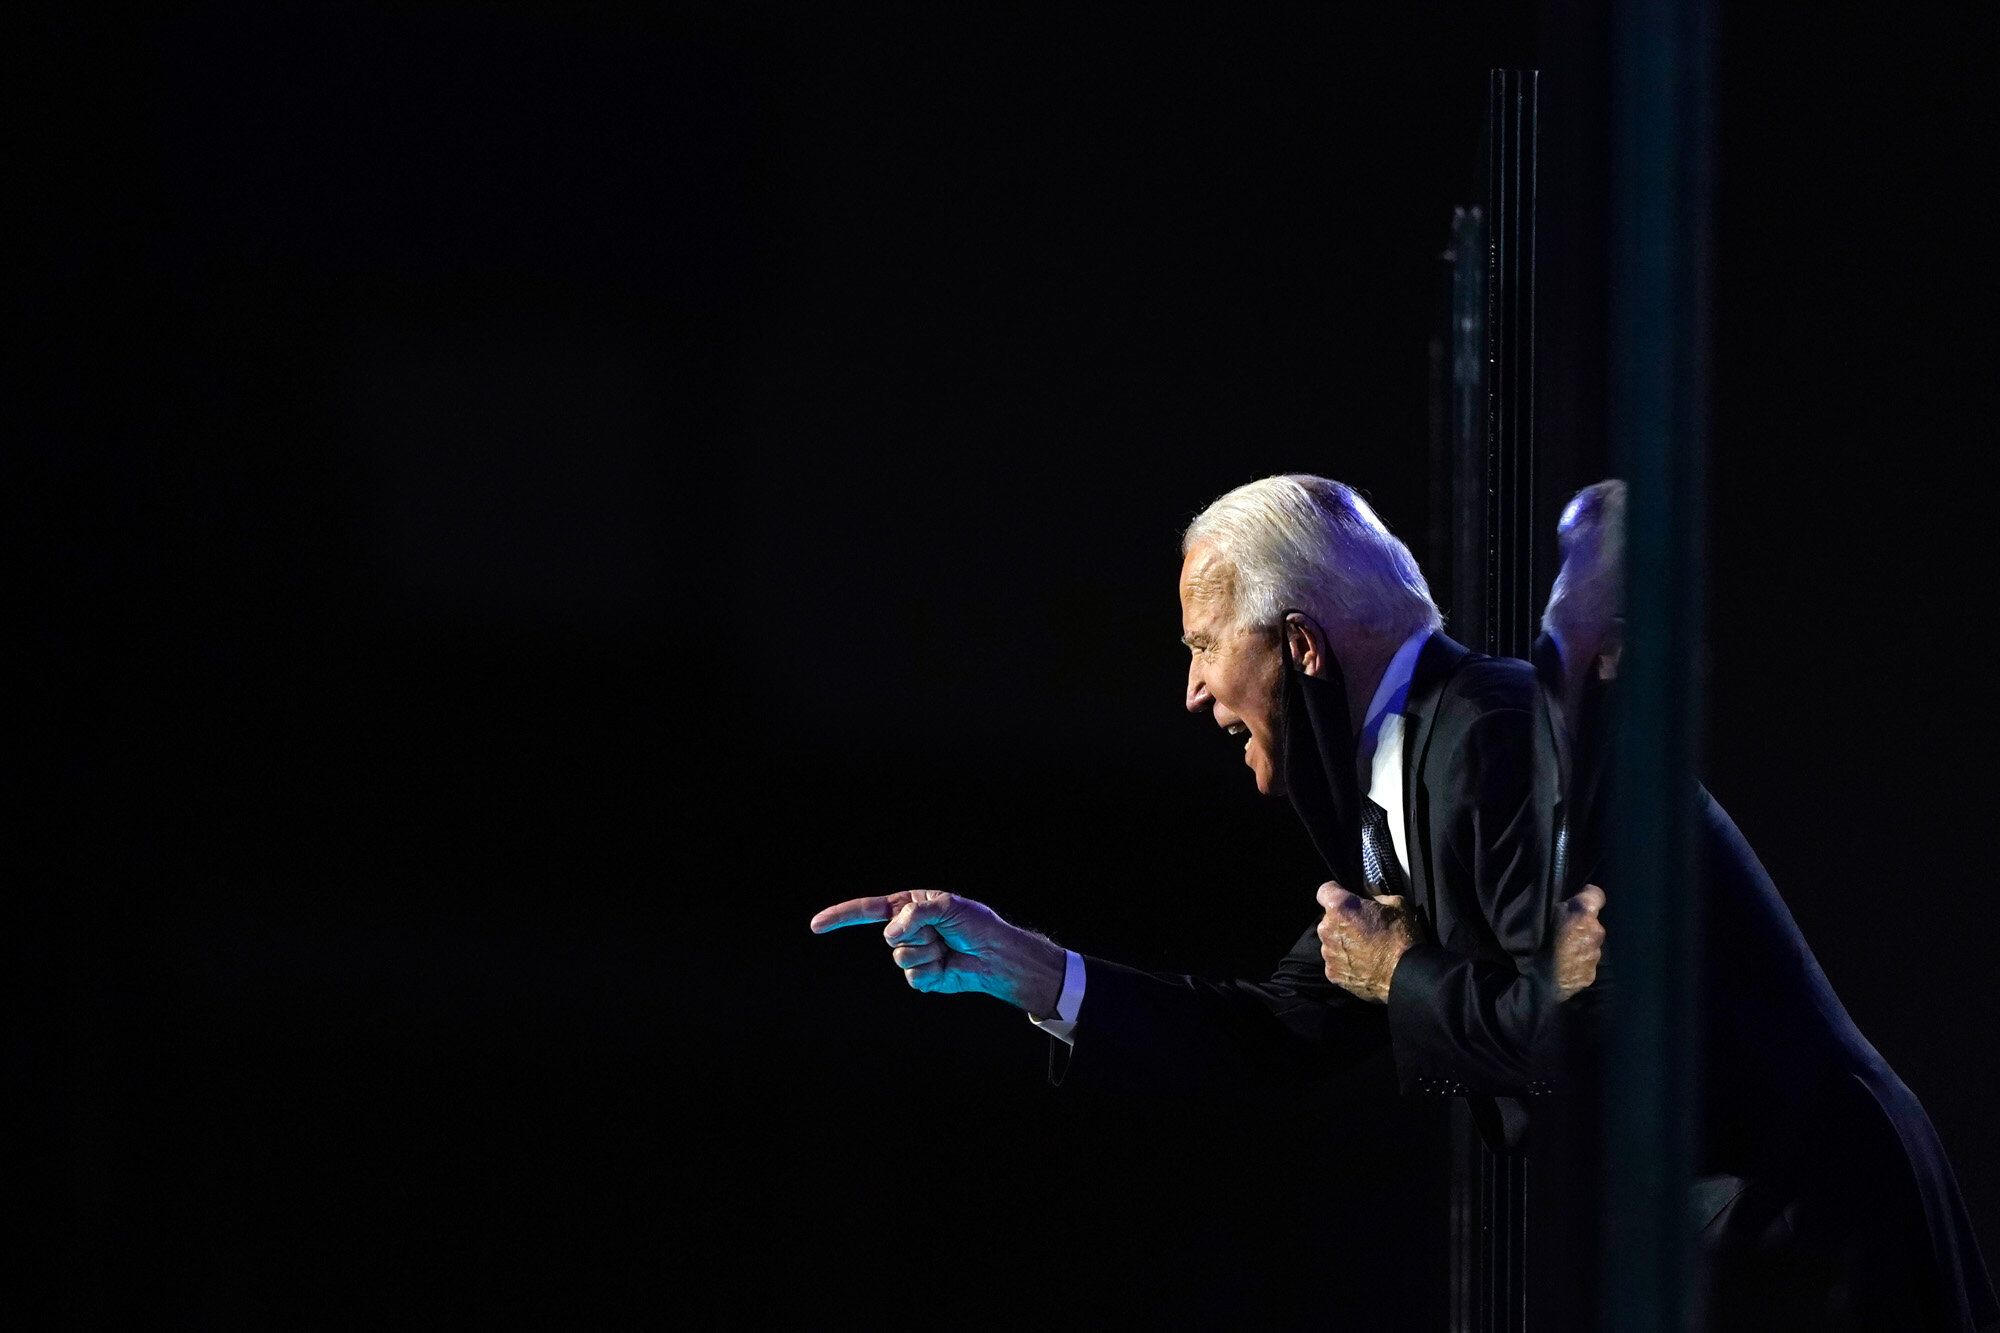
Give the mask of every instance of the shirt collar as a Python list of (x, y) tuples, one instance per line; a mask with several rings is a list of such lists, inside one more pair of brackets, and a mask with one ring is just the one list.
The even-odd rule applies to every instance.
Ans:
[(1368, 708), (1362, 728), (1364, 734), (1373, 732), (1384, 715), (1392, 710), (1399, 713), (1403, 710), (1413, 679), (1415, 665), (1422, 648), (1433, 633), (1429, 628), (1422, 628), (1410, 635), (1399, 648), (1386, 667)]

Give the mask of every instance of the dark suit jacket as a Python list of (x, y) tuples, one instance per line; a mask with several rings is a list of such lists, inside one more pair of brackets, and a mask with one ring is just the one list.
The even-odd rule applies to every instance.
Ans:
[[(1705, 790), (1697, 792), (1703, 875), (1698, 1006), (1702, 1132), (1700, 1165), (1713, 1215), (1698, 1218), (1717, 1279), (1716, 1326), (1737, 1328), (1738, 1304), (1778, 1304), (1793, 1311), (1815, 1277), (1798, 1259), (1816, 1248), (1831, 1262), (1823, 1279), (1846, 1284), (1844, 1315), (1830, 1315), (1826, 1326), (1972, 1330), (2000, 1315), (1945, 1152), (1921, 1104), (1852, 1022), (1766, 871), (1729, 817)], [(1569, 850), (1565, 894), (1597, 881), (1609, 894), (1606, 953), (1597, 984), (1573, 1001), (1540, 1034), (1575, 1068), (1576, 1048), (1600, 1043), (1602, 1006), (1616, 989), (1616, 885), (1602, 857), (1600, 777), (1605, 761), (1601, 695), (1588, 698), (1581, 718), (1561, 717), (1558, 662), (1543, 643), (1536, 661), (1548, 693), (1543, 743), (1556, 749), (1563, 790), (1557, 817)], [(1775, 1277), (1803, 1285), (1780, 1300), (1753, 1289)]]
[(1753, 1264), (1773, 1246), (1773, 1231), (1823, 1233), (1828, 1252), (1863, 1255), (1846, 1281), (1862, 1327), (1972, 1330), (2000, 1316), (1986, 1271), (1943, 1146), (1920, 1102), (1851, 1021), (1766, 872), (1726, 812), (1701, 792), (1704, 871), (1701, 998), (1703, 1171), (1740, 1179), (1744, 1186), (1708, 1224), (1708, 1246), (1725, 1268), (1749, 1247)]
[[(1390, 1041), (1403, 1088), (1443, 1094), (1526, 1092), (1530, 1083), (1529, 1052), (1544, 985), (1529, 969), (1545, 942), (1551, 915), (1546, 849), (1553, 807), (1553, 771), (1532, 761), (1537, 689), (1529, 664), (1477, 655), (1438, 633), (1419, 653), (1404, 713), (1404, 792), (1411, 904), (1428, 938), (1404, 954), (1385, 1006), (1363, 1002), (1326, 981), (1315, 930), (1309, 927), (1265, 982), (1219, 981), (1135, 969), (1092, 957), (1073, 1048), (1052, 1049), (1052, 1078), (1187, 1088), (1309, 1081), (1346, 1067)], [(1295, 677), (1287, 710), (1287, 769), (1293, 801), (1334, 877), (1359, 891), (1355, 758), (1340, 684)], [(1496, 1116), (1489, 1101), (1481, 1125), (1498, 1135), (1503, 1119), (1518, 1129), (1519, 1115)]]

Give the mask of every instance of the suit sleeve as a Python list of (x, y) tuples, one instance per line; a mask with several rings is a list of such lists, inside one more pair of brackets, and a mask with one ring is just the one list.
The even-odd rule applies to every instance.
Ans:
[(1435, 813), (1449, 821), (1440, 851), (1449, 864), (1438, 867), (1433, 878), (1449, 881), (1461, 898), (1469, 889), (1492, 941), (1476, 954), (1425, 941), (1406, 951), (1392, 979), (1386, 1014), (1400, 1082), (1404, 1089), (1519, 1097), (1536, 1091), (1534, 1048), (1556, 1000), (1548, 957), (1553, 891), (1547, 857), (1553, 802), (1553, 771), (1536, 760), (1533, 713), (1528, 709), (1502, 708), (1485, 713), (1466, 729), (1459, 753), (1442, 755), (1426, 769), (1450, 775), (1442, 801), (1432, 798)]
[(1265, 982), (1213, 981), (1186, 975), (1143, 971), (1094, 957), (1086, 958), (1087, 984), (1070, 1047), (1052, 1041), (1050, 1079), (1144, 1090), (1239, 1092), (1245, 1085), (1304, 1088), (1361, 1060), (1389, 1040), (1384, 1007), (1363, 1002), (1325, 981), (1316, 932), (1309, 928)]

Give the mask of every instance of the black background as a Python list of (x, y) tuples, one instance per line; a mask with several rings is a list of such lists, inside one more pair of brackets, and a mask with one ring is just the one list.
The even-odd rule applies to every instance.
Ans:
[[(1314, 916), (1315, 860), (1285, 809), (1259, 802), (1230, 742), (1180, 712), (1176, 534), (1220, 490), (1279, 469), (1341, 476), (1425, 551), (1427, 356), (1450, 206), (1467, 201), (1485, 72), (1561, 45), (1532, 5), (1154, 16), (725, 8), (708, 13), (526, 5), (186, 7), (155, 19), (33, 16), (11, 45), (17, 250), (8, 526), (19, 538), (15, 892), (9, 895), (10, 1085), (29, 1128), (13, 1164), (23, 1245), (63, 1317), (92, 1327), (635, 1326), (692, 1309), (737, 1322), (1093, 1320), (1399, 1326), (1436, 1308), (1436, 1117), (1393, 1096), (1385, 1066), (1297, 1107), (1177, 1107), (1048, 1089), (1042, 1036), (990, 1000), (910, 995), (869, 931), (810, 937), (810, 913), (839, 898), (921, 884), (968, 892), (1084, 951), (1190, 971), (1258, 974)], [(1711, 560), (1710, 785), (1761, 852), (1855, 1018), (1931, 1109), (1992, 1253), (2000, 1244), (2000, 1156), (1982, 1129), (1991, 1029), (1987, 742), (1996, 719), (1966, 627), (1988, 619), (1985, 240), (1970, 199), (1989, 149), (1958, 32), (1886, 30), (1816, 10), (1731, 16), (1721, 35)]]

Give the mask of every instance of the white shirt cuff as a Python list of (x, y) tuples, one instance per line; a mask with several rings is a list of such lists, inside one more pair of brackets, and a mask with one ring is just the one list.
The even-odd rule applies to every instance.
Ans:
[(1074, 1042), (1073, 1033), (1084, 992), (1086, 980), (1084, 963), (1081, 955), (1072, 950), (1066, 950), (1064, 981), (1054, 1016), (1046, 1019), (1031, 1019), (1034, 1024), (1058, 1039), (1073, 1046)]

